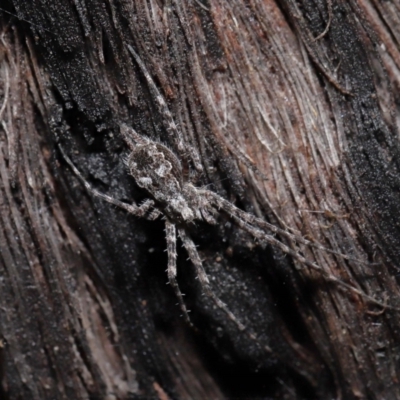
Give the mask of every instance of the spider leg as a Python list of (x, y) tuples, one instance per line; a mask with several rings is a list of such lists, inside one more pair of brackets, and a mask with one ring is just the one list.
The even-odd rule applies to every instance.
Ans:
[(162, 213), (159, 209), (155, 208), (154, 208), (148, 216), (147, 218), (150, 220), (156, 220), (161, 214), (162, 216)]
[(92, 187), (73, 163), (60, 144), (58, 142), (58, 146), (63, 157), (67, 163), (74, 173), (83, 184), (89, 193), (91, 193), (95, 196), (104, 200), (107, 202), (125, 210), (131, 214), (139, 217), (143, 217), (154, 205), (154, 201), (148, 199), (139, 206), (135, 204), (129, 204), (118, 200), (112, 197), (102, 193)]
[(206, 222), (211, 225), (216, 225), (217, 223), (217, 222), (214, 216), (205, 208), (201, 209), (201, 215)]
[(333, 16), (332, 4), (332, 0), (328, 0), (327, 4), (328, 8), (328, 21), (326, 26), (323, 32), (313, 39), (312, 38), (312, 42), (315, 42), (323, 38), (328, 32), (331, 25), (332, 20)]
[(185, 145), (182, 133), (178, 128), (164, 98), (161, 94), (154, 82), (145, 65), (139, 56), (131, 46), (127, 45), (128, 49), (138, 65), (146, 80), (151, 93), (154, 98), (160, 114), (164, 117), (166, 122), (165, 129), (174, 141), (181, 155), (185, 156), (184, 152), (188, 150), (195, 167), (200, 173), (203, 169), (198, 152), (191, 146)]
[[(240, 331), (245, 331), (249, 338), (257, 342), (259, 342), (258, 338), (252, 333), (246, 329), (246, 328), (236, 317), (228, 308), (225, 303), (220, 300), (215, 294), (211, 288), (209, 280), (195, 245), (191, 238), (187, 235), (184, 229), (178, 229), (179, 235), (188, 254), (190, 259), (195, 267), (199, 280), (206, 295), (211, 298), (211, 299), (218, 308), (224, 311), (232, 322), (237, 326)], [(269, 352), (273, 351), (267, 346), (263, 345), (264, 349)]]
[(178, 229), (179, 235), (188, 254), (191, 261), (195, 267), (198, 278), (200, 282), (205, 293), (212, 299), (216, 306), (224, 311), (228, 316), (238, 327), (240, 331), (245, 330), (245, 327), (235, 316), (220, 299), (216, 296), (211, 288), (209, 280), (207, 275), (205, 271), (195, 245), (190, 237), (186, 233), (184, 229)]
[(176, 142), (178, 150), (182, 152), (185, 148), (183, 138), (181, 132), (177, 128), (170, 111), (163, 97), (159, 91), (143, 62), (139, 56), (131, 46), (127, 45), (130, 52), (134, 58), (145, 78), (155, 100), (158, 107), (158, 111), (164, 116), (167, 122), (166, 130)]
[(204, 194), (214, 206), (227, 212), (230, 216), (237, 215), (242, 220), (251, 226), (256, 227), (262, 230), (271, 232), (287, 238), (292, 241), (326, 252), (336, 255), (346, 260), (364, 264), (369, 264), (368, 262), (354, 258), (344, 254), (325, 247), (318, 243), (313, 242), (291, 233), (286, 230), (282, 229), (238, 208), (231, 203), (215, 193), (207, 190), (200, 193)]
[(371, 303), (380, 306), (380, 307), (398, 310), (398, 308), (389, 306), (381, 301), (380, 301), (349, 284), (336, 277), (316, 263), (308, 260), (299, 253), (295, 251), (271, 235), (267, 234), (261, 230), (250, 225), (245, 221), (244, 221), (235, 214), (230, 214), (231, 218), (244, 230), (260, 241), (265, 242), (274, 247), (278, 248), (283, 252), (294, 258), (302, 264), (320, 272), (329, 280), (366, 299)]
[(176, 261), (177, 257), (176, 246), (176, 229), (175, 224), (171, 223), (167, 218), (165, 222), (166, 234), (167, 247), (168, 259), (168, 268), (167, 270), (169, 283), (173, 289), (177, 298), (185, 320), (189, 325), (193, 327), (193, 325), (190, 320), (186, 306), (176, 278), (177, 276), (177, 266)]
[[(133, 128), (125, 124), (121, 124), (120, 131), (124, 139), (131, 151), (132, 151), (136, 148), (136, 144), (148, 144), (149, 140), (148, 139), (144, 137), (139, 135)], [(131, 140), (133, 139), (134, 141)]]

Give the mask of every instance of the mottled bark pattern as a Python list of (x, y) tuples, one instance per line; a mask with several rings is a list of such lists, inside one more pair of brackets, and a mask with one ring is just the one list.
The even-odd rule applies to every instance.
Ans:
[[(399, 155), (400, 1), (336, 0), (10, 0), (0, 3), (0, 79), (0, 357), (1, 399), (213, 399), (236, 398), (329, 399), (400, 399), (399, 367), (400, 300), (397, 280), (400, 255), (400, 159)], [(178, 157), (185, 181), (211, 190), (234, 205), (287, 231), (359, 261), (352, 261), (277, 233), (277, 238), (301, 257), (285, 256), (284, 247), (260, 246), (227, 215), (219, 212), (215, 226), (200, 221), (179, 233), (190, 236), (185, 246), (196, 260), (197, 273), (202, 262), (209, 278), (209, 288), (245, 327), (244, 331), (200, 289), (195, 270), (177, 241), (177, 281), (195, 329), (183, 321), (173, 288), (168, 285), (165, 222), (140, 219), (90, 194), (62, 157), (57, 140), (93, 188), (122, 202), (141, 204), (149, 195), (134, 181), (124, 162), (129, 152), (120, 131), (124, 124), (152, 141), (161, 143)], [(299, 262), (303, 256), (332, 276), (389, 305), (383, 309)]]

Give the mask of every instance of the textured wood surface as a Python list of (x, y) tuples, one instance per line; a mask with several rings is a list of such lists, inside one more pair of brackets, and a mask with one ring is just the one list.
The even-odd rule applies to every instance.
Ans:
[[(0, 364), (2, 399), (222, 399), (226, 398), (339, 399), (400, 399), (399, 343), (400, 307), (398, 282), (400, 191), (399, 157), (400, 1), (346, 0), (269, 0), (134, 0), (9, 0), (1, 3), (0, 22)], [(137, 51), (167, 103), (187, 145), (198, 149), (204, 170), (195, 185), (206, 185), (239, 207), (297, 235), (354, 258), (350, 263), (337, 255), (278, 238), (334, 276), (387, 305), (382, 308), (273, 248), (260, 246), (222, 213), (216, 226), (200, 223), (189, 228), (217, 295), (257, 338), (257, 342), (241, 331), (202, 293), (184, 249), (178, 251), (178, 280), (197, 330), (190, 329), (183, 321), (165, 271), (167, 263), (163, 221), (144, 221), (90, 196), (62, 158), (56, 144), (57, 135), (78, 168), (94, 187), (121, 200), (141, 202), (147, 196), (128, 174), (123, 160), (128, 151), (118, 131), (122, 122), (175, 150), (144, 76), (127, 50), (127, 43)]]

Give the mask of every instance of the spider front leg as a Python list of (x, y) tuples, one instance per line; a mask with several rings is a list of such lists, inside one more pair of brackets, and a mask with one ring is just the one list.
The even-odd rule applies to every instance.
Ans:
[(186, 306), (176, 278), (177, 276), (177, 266), (176, 259), (177, 261), (176, 240), (176, 229), (175, 224), (171, 223), (167, 218), (165, 224), (167, 246), (168, 262), (168, 267), (167, 271), (168, 275), (169, 283), (172, 287), (178, 300), (185, 320), (189, 325), (193, 327), (193, 325), (190, 320)]
[(200, 156), (196, 148), (188, 144), (184, 138), (182, 132), (176, 124), (165, 100), (155, 83), (144, 63), (134, 49), (129, 45), (127, 45), (129, 51), (135, 60), (143, 74), (145, 78), (156, 105), (160, 114), (164, 119), (164, 125), (168, 134), (175, 143), (179, 153), (185, 160), (189, 154), (195, 168), (199, 172), (203, 172), (203, 167), (200, 158)]
[(59, 149), (63, 157), (69, 166), (77, 177), (84, 185), (88, 192), (99, 198), (103, 199), (103, 200), (125, 210), (129, 213), (136, 216), (140, 217), (144, 217), (147, 212), (154, 206), (154, 201), (149, 199), (145, 201), (139, 206), (135, 204), (129, 204), (116, 199), (112, 197), (102, 193), (92, 187), (73, 163), (60, 144), (58, 143)]
[(136, 145), (140, 144), (141, 145), (145, 145), (149, 143), (149, 139), (145, 137), (141, 136), (131, 127), (125, 124), (121, 124), (120, 128), (120, 132), (124, 140), (128, 146), (131, 151), (135, 150)]

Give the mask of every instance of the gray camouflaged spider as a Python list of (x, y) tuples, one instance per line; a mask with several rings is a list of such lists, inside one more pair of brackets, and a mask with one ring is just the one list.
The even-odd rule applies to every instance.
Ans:
[[(269, 223), (242, 210), (212, 191), (194, 186), (191, 182), (185, 181), (180, 159), (187, 159), (188, 154), (196, 170), (201, 172), (202, 166), (196, 150), (185, 143), (182, 134), (177, 127), (165, 101), (155, 84), (142, 61), (129, 44), (128, 49), (136, 61), (145, 77), (158, 109), (164, 120), (165, 129), (172, 139), (179, 156), (175, 155), (169, 148), (144, 136), (140, 135), (132, 128), (124, 124), (120, 127), (122, 136), (131, 151), (126, 161), (129, 172), (136, 182), (138, 186), (146, 190), (150, 198), (140, 205), (124, 203), (93, 188), (68, 157), (57, 138), (59, 148), (65, 160), (90, 193), (136, 216), (153, 220), (162, 215), (165, 219), (168, 260), (168, 279), (178, 299), (185, 320), (192, 326), (177, 280), (176, 249), (177, 231), (196, 271), (201, 285), (206, 295), (210, 297), (217, 307), (224, 311), (242, 332), (246, 328), (214, 293), (194, 243), (188, 232), (188, 226), (196, 221), (203, 220), (210, 224), (215, 224), (219, 214), (222, 212), (228, 215), (238, 226), (260, 242), (273, 246), (305, 265), (322, 273), (326, 278), (382, 307), (388, 306), (358, 289), (342, 281), (315, 263), (306, 259), (299, 250), (294, 250), (276, 238), (275, 235), (279, 235), (294, 244), (297, 243), (335, 254), (347, 260), (358, 262), (360, 261), (326, 248), (319, 244), (307, 240)], [(249, 338), (258, 339), (253, 333), (246, 331)], [(263, 346), (266, 350), (270, 351), (269, 347)]]
[[(336, 254), (348, 260), (356, 261), (348, 256), (338, 253), (279, 228), (238, 208), (214, 192), (207, 189), (195, 187), (192, 183), (184, 181), (181, 163), (174, 153), (167, 147), (140, 135), (134, 130), (126, 125), (122, 125), (121, 130), (122, 135), (130, 150), (126, 163), (130, 173), (140, 187), (146, 190), (151, 198), (140, 205), (124, 203), (93, 188), (85, 179), (59, 144), (60, 151), (68, 164), (90, 193), (137, 216), (153, 220), (162, 215), (165, 219), (168, 260), (168, 279), (178, 299), (185, 320), (192, 326), (177, 280), (177, 273), (176, 230), (179, 235), (192, 263), (195, 268), (201, 285), (206, 295), (210, 297), (217, 307), (224, 311), (242, 332), (246, 328), (219, 298), (214, 293), (194, 243), (187, 231), (187, 226), (197, 220), (203, 220), (210, 224), (216, 224), (216, 218), (221, 211), (233, 219), (238, 226), (260, 242), (269, 244), (278, 248), (303, 264), (319, 271), (329, 280), (337, 283), (380, 306), (384, 305), (361, 291), (337, 278), (316, 264), (310, 261), (277, 239), (274, 235), (278, 234), (292, 241)], [(250, 332), (246, 333), (253, 339), (258, 339)]]

